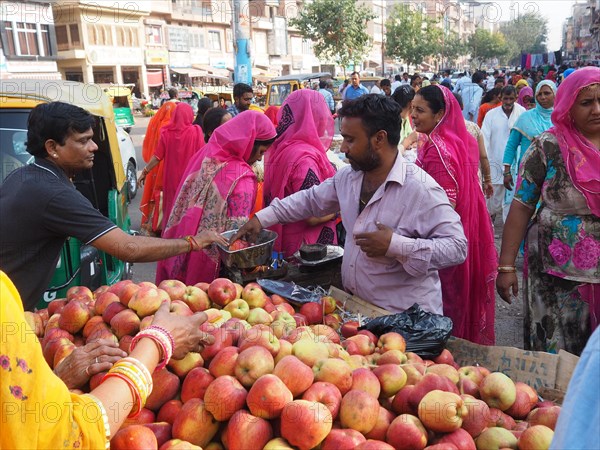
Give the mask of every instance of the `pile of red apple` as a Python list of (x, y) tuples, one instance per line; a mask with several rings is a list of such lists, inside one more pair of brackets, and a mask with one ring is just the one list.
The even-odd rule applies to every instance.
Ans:
[[(60, 363), (75, 347), (99, 338), (112, 339), (128, 352), (132, 337), (151, 322), (152, 316), (164, 300), (170, 302), (172, 312), (186, 316), (204, 310), (209, 320), (201, 327), (215, 337), (215, 343), (199, 353), (189, 353), (183, 360), (171, 360), (167, 368), (153, 373), (154, 389), (139, 417), (127, 421), (111, 440), (111, 449), (228, 449), (232, 450), (273, 449), (389, 449), (474, 450), (510, 448), (543, 450), (549, 447), (561, 408), (549, 402), (539, 402), (536, 391), (524, 383), (515, 383), (504, 374), (473, 366), (459, 367), (447, 349), (431, 362), (407, 351), (404, 337), (394, 332), (378, 337), (366, 330), (357, 331), (355, 323), (341, 326), (334, 299), (325, 296), (320, 303), (303, 304), (298, 314), (289, 302), (277, 295), (267, 296), (256, 282), (243, 287), (223, 278), (189, 287), (172, 279), (159, 285), (122, 281), (110, 287), (104, 286), (93, 292), (81, 286), (70, 290), (66, 299), (52, 301), (45, 310), (25, 314), (40, 340), (45, 358), (52, 367)], [(88, 386), (92, 389), (101, 381), (103, 373), (92, 377)], [(342, 328), (345, 339), (341, 340), (337, 330)]]

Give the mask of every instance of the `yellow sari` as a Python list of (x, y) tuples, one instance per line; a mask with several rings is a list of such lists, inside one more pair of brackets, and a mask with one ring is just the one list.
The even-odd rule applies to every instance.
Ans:
[(25, 319), (22, 303), (16, 288), (4, 272), (0, 272), (0, 449), (101, 449), (108, 448), (109, 440), (109, 430), (104, 408), (100, 402), (91, 395), (73, 395), (45, 362), (39, 341)]

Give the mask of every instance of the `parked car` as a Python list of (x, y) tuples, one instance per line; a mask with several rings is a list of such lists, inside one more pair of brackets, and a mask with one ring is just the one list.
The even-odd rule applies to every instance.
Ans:
[(135, 198), (137, 191), (137, 163), (135, 147), (129, 133), (119, 126), (116, 126), (120, 152), (125, 174), (129, 200)]
[[(93, 140), (98, 146), (92, 168), (77, 174), (72, 180), (75, 188), (85, 196), (95, 208), (127, 233), (132, 233), (128, 207), (128, 189), (121, 153), (121, 149), (112, 101), (98, 85), (68, 81), (20, 80), (4, 80), (0, 82), (0, 183), (13, 170), (30, 162), (34, 158), (26, 151), (27, 123), (30, 111), (39, 104), (54, 101), (66, 102), (84, 108), (97, 119)], [(63, 246), (52, 280), (36, 307), (43, 308), (53, 299), (65, 297), (69, 287), (82, 285), (94, 290), (100, 286), (113, 284), (132, 275), (132, 265), (70, 237)], [(1, 214), (10, 214), (9, 210)]]

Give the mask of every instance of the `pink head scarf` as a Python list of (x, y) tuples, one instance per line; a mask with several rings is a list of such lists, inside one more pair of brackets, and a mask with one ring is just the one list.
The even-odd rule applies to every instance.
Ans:
[(531, 87), (527, 86), (527, 87), (522, 88), (518, 95), (517, 103), (526, 109), (527, 109), (528, 105), (525, 101), (525, 97), (529, 96), (528, 97), (532, 98), (534, 97), (534, 93)]
[(278, 125), (277, 129), (278, 137), (268, 152), (265, 168), (264, 193), (267, 205), (274, 198), (285, 198), (284, 192), (290, 172), (294, 169), (298, 160), (308, 157), (315, 161), (323, 177), (328, 178), (334, 175), (335, 171), (326, 155), (334, 136), (334, 120), (322, 94), (314, 90), (302, 89), (294, 92), (285, 100), (278, 114)]
[[(468, 133), (458, 102), (450, 90), (440, 85), (435, 86), (443, 91), (445, 106), (445, 114), (439, 123), (429, 135), (429, 139), (437, 149), (440, 154), (442, 162), (452, 160), (455, 164), (450, 165), (446, 168), (456, 183), (459, 190), (463, 189), (462, 185), (469, 184), (474, 180), (467, 181), (466, 177), (474, 175), (477, 179), (477, 167), (479, 159), (479, 153), (477, 141)], [(421, 161), (429, 144), (421, 145), (418, 151), (418, 157)], [(452, 167), (460, 168), (462, 170), (456, 170)], [(457, 201), (457, 211), (460, 209)]]
[(225, 162), (236, 160), (245, 163), (250, 158), (253, 148), (255, 140), (269, 140), (276, 137), (276, 133), (275, 128), (269, 118), (262, 113), (257, 111), (249, 110), (239, 114), (224, 124), (219, 126), (213, 133), (206, 146), (202, 156), (213, 158), (220, 162)]
[(204, 141), (203, 132), (200, 126), (193, 124), (194, 116), (192, 107), (186, 103), (181, 102), (176, 105), (174, 110), (171, 114), (170, 122), (160, 130), (161, 139), (163, 139), (171, 146), (182, 152), (185, 148), (186, 152), (192, 154), (204, 146)]
[(600, 151), (576, 128), (570, 113), (581, 90), (593, 84), (600, 84), (600, 68), (594, 67), (587, 67), (574, 72), (562, 82), (557, 92), (553, 112), (551, 117), (554, 127), (548, 131), (556, 136), (569, 175), (576, 189), (583, 194), (589, 207), (593, 214), (600, 217)]

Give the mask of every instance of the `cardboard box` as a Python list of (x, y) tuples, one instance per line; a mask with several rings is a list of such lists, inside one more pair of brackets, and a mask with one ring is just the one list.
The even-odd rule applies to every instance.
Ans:
[(452, 337), (445, 346), (453, 355), (456, 363), (461, 366), (474, 365), (481, 365), (492, 371), (496, 371), (504, 373), (514, 381), (524, 382), (536, 389), (542, 398), (562, 403), (569, 382), (579, 358), (571, 353), (561, 350), (556, 354), (523, 350), (513, 347), (491, 346), (478, 345), (462, 339)]
[(392, 313), (382, 308), (380, 308), (344, 291), (333, 286), (331, 286), (329, 290), (329, 295), (336, 299), (342, 306), (344, 310), (371, 318), (388, 315)]
[[(577, 356), (563, 350), (556, 354), (541, 352), (528, 351), (512, 347), (478, 345), (466, 340), (451, 337), (446, 346), (454, 356), (455, 362), (461, 366), (476, 365), (481, 365), (492, 371), (503, 372), (514, 381), (521, 381), (535, 388), (542, 398), (561, 403), (576, 365), (579, 360)], [(345, 310), (372, 318), (392, 313), (332, 286), (328, 293), (341, 303)]]

